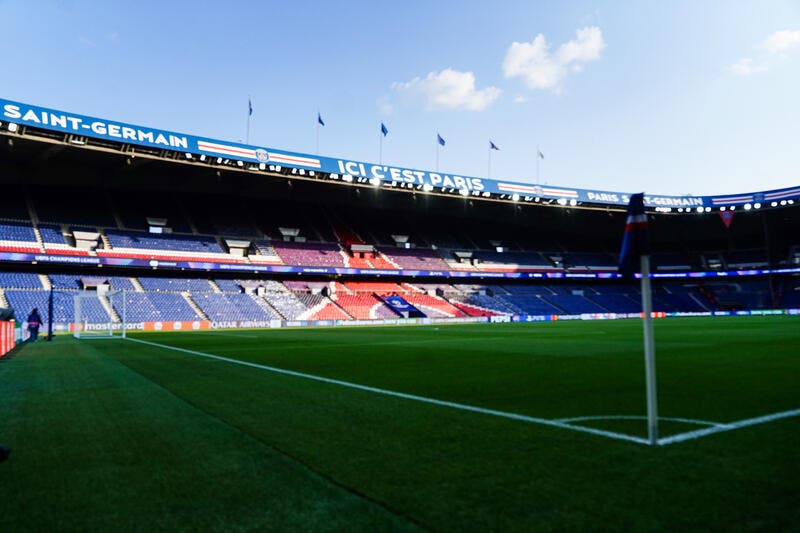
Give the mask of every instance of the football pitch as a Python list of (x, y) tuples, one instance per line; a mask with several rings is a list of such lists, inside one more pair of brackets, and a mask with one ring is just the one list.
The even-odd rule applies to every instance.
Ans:
[(0, 444), (13, 448), (9, 461), (0, 464), (0, 531), (116, 529), (366, 531), (404, 530), (699, 529), (795, 529), (800, 520), (800, 316), (665, 319), (655, 321), (660, 445), (646, 446), (645, 387), (641, 324), (638, 320), (389, 327), (358, 327), (130, 334), (131, 340), (75, 340), (67, 336), (18, 348), (0, 363)]

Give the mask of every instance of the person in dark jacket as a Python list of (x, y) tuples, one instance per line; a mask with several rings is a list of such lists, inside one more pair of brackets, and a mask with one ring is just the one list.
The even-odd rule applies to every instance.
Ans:
[(38, 337), (38, 332), (41, 325), (42, 321), (37, 308), (34, 308), (30, 314), (27, 319), (29, 334), (30, 332), (30, 341), (36, 341)]

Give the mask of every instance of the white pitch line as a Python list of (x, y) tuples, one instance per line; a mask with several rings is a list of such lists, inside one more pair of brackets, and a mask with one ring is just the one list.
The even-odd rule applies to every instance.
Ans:
[[(556, 420), (559, 422), (567, 423), (596, 420), (646, 420), (648, 417), (641, 415), (605, 415), (601, 416), (592, 416), (565, 418)], [(670, 417), (658, 417), (658, 421), (668, 421), (675, 422), (698, 425), (704, 425), (718, 427), (727, 427), (727, 424), (693, 419)]]
[(787, 411), (775, 413), (759, 417), (737, 421), (716, 426), (679, 434), (663, 438), (658, 440), (658, 445), (666, 445), (681, 442), (706, 436), (713, 434), (774, 421), (782, 419), (800, 416), (800, 409), (795, 409)]
[(307, 379), (388, 396), (410, 400), (467, 411), (509, 419), (575, 431), (646, 445), (650, 443), (646, 439), (614, 432), (579, 426), (575, 426), (557, 421), (533, 417), (447, 401), (373, 387), (345, 381), (263, 365), (206, 353), (127, 337), (129, 341), (231, 363), (250, 367), (285, 375)]

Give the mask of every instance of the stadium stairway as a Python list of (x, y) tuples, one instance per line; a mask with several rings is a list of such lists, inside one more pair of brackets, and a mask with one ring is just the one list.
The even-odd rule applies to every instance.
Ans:
[(282, 319), (286, 318), (272, 306), (264, 298), (252, 293), (248, 296), (269, 316), (274, 316)]
[(5, 296), (5, 292), (3, 288), (0, 288), (0, 307), (4, 308), (8, 308), (10, 307), (8, 301)]
[[(186, 291), (180, 293), (184, 299), (196, 314), (204, 320), (209, 320), (209, 318), (206, 314), (197, 304), (192, 298), (190, 292)], [(216, 291), (221, 293), (221, 291)], [(138, 279), (137, 282), (138, 285)], [(216, 288), (219, 289), (219, 287)]]
[(44, 289), (48, 291), (52, 289), (52, 284), (50, 280), (47, 275), (41, 274), (38, 275)]
[(98, 300), (99, 302), (106, 312), (111, 318), (112, 322), (117, 323), (121, 323), (121, 318), (117, 312), (113, 307), (110, 302), (106, 296), (102, 294), (98, 294)]

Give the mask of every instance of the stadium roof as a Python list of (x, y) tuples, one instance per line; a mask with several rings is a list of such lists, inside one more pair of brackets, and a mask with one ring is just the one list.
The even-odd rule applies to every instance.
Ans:
[[(142, 157), (176, 161), (186, 164), (229, 169), (251, 173), (380, 189), (425, 193), (506, 202), (516, 202), (571, 207), (620, 207), (627, 204), (630, 193), (605, 190), (589, 190), (456, 175), (293, 152), (279, 149), (218, 140), (87, 116), (0, 99), (0, 133), (13, 143), (13, 137), (28, 137), (81, 148), (119, 153), (131, 158)], [(672, 196), (648, 194), (645, 201), (648, 208), (667, 213), (701, 213), (716, 210), (752, 209), (781, 207), (800, 199), (800, 186), (784, 189), (715, 196)]]

